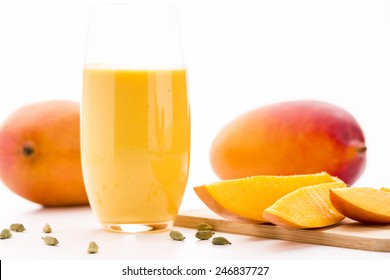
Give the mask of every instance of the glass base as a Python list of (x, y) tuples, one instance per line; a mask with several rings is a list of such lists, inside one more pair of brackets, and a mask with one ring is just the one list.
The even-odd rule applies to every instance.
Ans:
[(160, 232), (168, 230), (172, 227), (174, 222), (172, 221), (166, 221), (168, 222), (154, 223), (130, 224), (109, 224), (107, 223), (103, 225), (105, 229), (110, 231), (124, 233), (153, 233)]

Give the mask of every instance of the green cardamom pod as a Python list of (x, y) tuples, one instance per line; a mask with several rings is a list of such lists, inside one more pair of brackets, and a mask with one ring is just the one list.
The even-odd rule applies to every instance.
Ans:
[(172, 239), (178, 241), (182, 241), (186, 238), (183, 235), (183, 234), (178, 231), (172, 230), (169, 235), (171, 238)]
[(195, 237), (201, 240), (207, 240), (211, 238), (211, 237), (216, 233), (210, 230), (201, 230), (197, 232), (196, 231)]
[(24, 226), (22, 225), (24, 224), (16, 223), (15, 224), (11, 224), (10, 229), (12, 231), (18, 232), (22, 232), (26, 230)]
[(98, 252), (99, 246), (95, 243), (97, 242), (92, 241), (91, 243), (90, 241), (87, 252), (90, 254), (94, 254)]
[(3, 229), (0, 234), (0, 239), (9, 239), (12, 235), (11, 231), (8, 229)]
[(212, 226), (206, 223), (199, 223), (196, 228), (197, 228), (198, 231), (207, 230), (212, 230), (213, 228)]
[(214, 237), (212, 240), (212, 244), (217, 245), (231, 245), (231, 242), (226, 239), (227, 238), (221, 237)]
[(51, 233), (52, 231), (51, 226), (47, 223), (46, 223), (43, 228), (43, 232), (46, 233)]
[(59, 242), (55, 237), (50, 236), (46, 236), (41, 238), (43, 239), (43, 240), (46, 245), (52, 246), (56, 246)]

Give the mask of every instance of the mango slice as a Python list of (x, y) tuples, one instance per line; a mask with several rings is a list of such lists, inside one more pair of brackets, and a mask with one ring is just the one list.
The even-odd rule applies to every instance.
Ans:
[(266, 209), (263, 213), (263, 218), (274, 224), (288, 228), (316, 228), (323, 227), (335, 224), (344, 219), (345, 217), (334, 208), (329, 198), (329, 191), (336, 188), (345, 188), (346, 186), (343, 182), (339, 181), (340, 182), (327, 183), (305, 187), (290, 193), (280, 199), (271, 206)]
[(361, 222), (373, 224), (386, 224), (390, 223), (390, 192), (388, 188), (381, 188), (380, 190), (366, 187), (353, 187), (355, 188), (341, 189), (332, 189), (330, 192), (330, 201), (337, 210), (348, 218)]
[(267, 222), (263, 217), (262, 213), (266, 208), (270, 206), (280, 198), (289, 193), (302, 187), (330, 182), (343, 182), (337, 178), (332, 176), (325, 172), (312, 174), (281, 176), (271, 176), (261, 175), (237, 179), (231, 179), (200, 186), (194, 187), (195, 192), (205, 205), (217, 214), (228, 220), (249, 223), (256, 223)]

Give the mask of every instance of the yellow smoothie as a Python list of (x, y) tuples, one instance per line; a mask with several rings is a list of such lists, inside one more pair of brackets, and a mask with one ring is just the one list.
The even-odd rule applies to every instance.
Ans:
[(172, 222), (175, 218), (181, 203), (188, 177), (190, 154), (190, 115), (185, 70), (135, 70), (100, 68), (88, 64), (84, 70), (84, 81), (81, 128), (81, 147), (83, 174), (87, 192), (91, 206), (103, 224), (136, 224)]

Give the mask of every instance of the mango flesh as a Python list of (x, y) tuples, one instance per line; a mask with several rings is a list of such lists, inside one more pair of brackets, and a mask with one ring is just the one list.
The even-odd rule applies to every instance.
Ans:
[(341, 189), (330, 190), (330, 200), (334, 207), (341, 213), (347, 217), (360, 222), (374, 224), (390, 224), (390, 191), (386, 187), (379, 190), (373, 188), (363, 187), (353, 187), (355, 188)]
[(314, 174), (297, 175), (285, 176), (265, 176), (261, 175), (237, 179), (225, 180), (205, 185), (194, 187), (196, 193), (206, 206), (220, 216), (228, 220), (239, 222), (252, 223), (257, 223), (266, 222), (262, 215), (264, 210), (285, 195), (302, 187), (329, 182), (339, 182), (340, 180), (324, 172)]
[(341, 181), (337, 182), (327, 183), (304, 187), (290, 193), (276, 201), (273, 205), (264, 210), (263, 215), (264, 219), (274, 224), (287, 228), (318, 228), (333, 225), (339, 222), (345, 218), (345, 216), (339, 213), (334, 207), (330, 201), (329, 194), (329, 190), (337, 188), (344, 188), (347, 186)]
[(212, 144), (210, 152), (210, 159), (211, 165), (217, 176), (223, 180), (258, 175), (287, 175), (317, 173), (323, 171), (339, 178), (351, 186), (360, 176), (365, 169), (366, 159), (366, 151), (365, 138), (361, 127), (352, 115), (343, 109), (328, 103), (311, 100), (296, 101), (276, 103), (250, 111), (238, 117), (224, 127), (216, 136)]
[(0, 128), (0, 178), (9, 189), (21, 197), (44, 206), (64, 206), (89, 204), (84, 185), (81, 168), (80, 143), (80, 107), (77, 102), (62, 100), (51, 100), (27, 105), (18, 109), (5, 120)]

